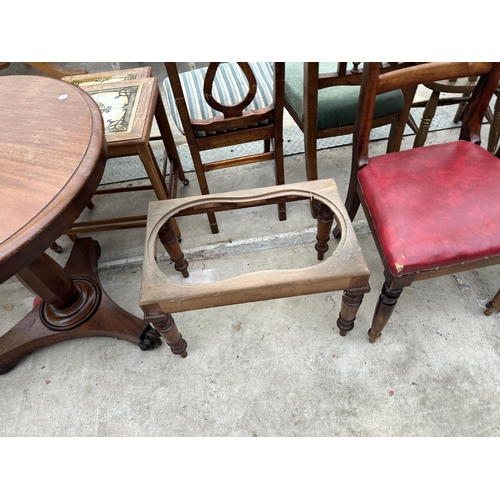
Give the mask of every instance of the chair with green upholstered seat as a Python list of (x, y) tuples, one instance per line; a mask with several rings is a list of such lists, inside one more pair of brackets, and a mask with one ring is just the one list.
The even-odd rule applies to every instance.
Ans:
[[(287, 62), (285, 66), (285, 92), (284, 105), (304, 134), (307, 176), (307, 180), (318, 180), (317, 163), (317, 139), (353, 134), (355, 117), (361, 81), (361, 72), (360, 63), (314, 62)], [(373, 128), (391, 124), (391, 128), (387, 152), (399, 151), (404, 130), (414, 93), (414, 89), (405, 89), (405, 91), (398, 90), (378, 97), (374, 114)], [(383, 71), (399, 68), (409, 63), (383, 63)]]

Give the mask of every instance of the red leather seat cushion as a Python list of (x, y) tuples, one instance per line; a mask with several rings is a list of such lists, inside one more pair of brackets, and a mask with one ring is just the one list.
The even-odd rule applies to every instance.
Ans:
[(375, 157), (358, 174), (359, 183), (381, 244), (382, 250), (394, 276), (398, 276), (493, 256), (500, 255), (500, 160), (479, 146), (466, 141), (448, 143), (418, 148)]

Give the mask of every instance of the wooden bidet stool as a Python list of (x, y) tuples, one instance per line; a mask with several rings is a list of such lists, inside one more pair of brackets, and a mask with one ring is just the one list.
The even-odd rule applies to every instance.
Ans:
[[(140, 296), (140, 305), (146, 318), (165, 339), (174, 354), (186, 357), (187, 344), (179, 332), (172, 317), (172, 313), (241, 303), (343, 290), (341, 311), (337, 323), (342, 336), (352, 329), (357, 311), (362, 301), (363, 295), (369, 291), (369, 271), (350, 221), (333, 180), (329, 179), (285, 185), (153, 202), (149, 204), (142, 280)], [(227, 279), (206, 283), (181, 282), (164, 275), (157, 263), (157, 245), (160, 240), (176, 268), (186, 279), (189, 275), (187, 264), (170, 222), (172, 217), (266, 205), (277, 203), (277, 199), (288, 201), (306, 200), (319, 202), (320, 208), (317, 220), (316, 249), (320, 263), (305, 268), (251, 272)], [(323, 260), (328, 244), (334, 218), (341, 232), (339, 245), (330, 256)]]

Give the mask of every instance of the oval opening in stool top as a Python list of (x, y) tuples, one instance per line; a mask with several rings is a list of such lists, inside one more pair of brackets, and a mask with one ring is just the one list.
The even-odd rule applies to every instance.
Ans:
[[(333, 180), (324, 180), (228, 193), (152, 202), (149, 207), (147, 234), (141, 291), (140, 307), (150, 305), (160, 308), (164, 311), (173, 312), (247, 302), (341, 290), (366, 286), (369, 272), (353, 229)], [(272, 249), (255, 248), (250, 253), (220, 250), (219, 259), (207, 258), (206, 247), (201, 244), (193, 248), (200, 251), (205, 260), (194, 260), (187, 266), (191, 277), (171, 276), (173, 266), (162, 257), (156, 262), (159, 231), (168, 219), (175, 216), (182, 228), (182, 216), (205, 213), (208, 208), (218, 210), (218, 217), (229, 210), (268, 205), (274, 211), (278, 199), (291, 202), (287, 225), (299, 221), (304, 229), (295, 232), (304, 239), (300, 243), (303, 248), (298, 252), (299, 245), (270, 245)], [(318, 261), (313, 235), (315, 231), (308, 203), (314, 200), (330, 208), (340, 229), (340, 240), (330, 240), (331, 249), (322, 261)], [(226, 250), (232, 245), (243, 247), (250, 244), (260, 246), (263, 240), (257, 233), (257, 239), (245, 238), (225, 242)], [(266, 217), (256, 217), (255, 229), (262, 228), (265, 220), (274, 228), (281, 228), (286, 222), (269, 222), (277, 216), (269, 212)], [(179, 269), (183, 269), (184, 263), (178, 250), (172, 251), (172, 230), (164, 237)], [(184, 230), (182, 244), (189, 260), (189, 249), (186, 242), (189, 237), (189, 231)], [(307, 214), (307, 226), (296, 213)], [(168, 275), (164, 273), (163, 266), (170, 266)], [(206, 220), (203, 216), (204, 231), (207, 231)], [(327, 225), (325, 234), (332, 234)], [(280, 238), (274, 233), (275, 243)], [(215, 269), (215, 260), (220, 267)], [(221, 217), (221, 228), (225, 224)], [(247, 235), (246, 226), (242, 234)], [(235, 216), (234, 212), (227, 217)]]
[[(284, 271), (305, 269), (324, 264), (344, 243), (345, 221), (343, 216), (329, 200), (311, 192), (292, 191), (266, 194), (266, 205), (251, 206), (244, 208), (237, 208), (235, 204), (256, 203), (256, 196), (241, 196), (235, 201), (233, 192), (229, 198), (223, 195), (206, 201), (199, 197), (192, 203), (189, 198), (176, 200), (177, 206), (162, 216), (148, 234), (153, 236), (147, 243), (147, 257), (158, 256), (149, 261), (157, 273), (181, 283), (188, 284), (212, 283), (260, 272)], [(166, 220), (189, 210), (201, 215), (189, 215), (190, 228), (183, 231), (181, 247), (189, 266), (189, 277), (185, 278), (177, 271), (157, 236), (159, 230)], [(333, 225), (338, 224), (341, 229), (341, 240), (331, 238), (328, 242), (328, 249), (322, 261), (318, 260), (315, 248), (317, 229), (317, 221), (311, 216), (310, 203), (314, 199), (329, 206), (334, 215)], [(207, 233), (205, 214), (208, 208), (218, 205), (224, 206), (224, 210), (217, 213), (221, 220), (220, 233), (216, 235)], [(272, 202), (278, 198), (292, 199), (294, 203), (289, 203), (290, 211), (287, 221), (278, 221), (275, 214), (276, 207)], [(241, 223), (237, 227), (233, 224), (236, 217)], [(183, 217), (178, 219), (185, 222), (188, 217)]]

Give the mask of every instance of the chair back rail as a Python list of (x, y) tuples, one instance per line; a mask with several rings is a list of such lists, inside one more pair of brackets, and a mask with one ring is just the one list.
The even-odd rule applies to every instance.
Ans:
[[(318, 73), (318, 88), (321, 89), (334, 86), (343, 86), (350, 85), (357, 86), (361, 85), (362, 77), (362, 68), (359, 68), (361, 62), (355, 62), (351, 63), (353, 67), (349, 70), (347, 70), (347, 62), (339, 62), (337, 65), (337, 72)], [(418, 63), (390, 62), (392, 63), (382, 62), (380, 66), (381, 73), (406, 68), (414, 65)], [(315, 64), (319, 65), (319, 63), (307, 63), (310, 64)]]
[[(382, 74), (380, 76), (377, 94), (388, 92), (396, 89), (445, 79), (487, 74), (491, 71), (494, 63), (488, 62), (431, 62), (420, 64), (414, 67), (407, 67)], [(375, 63), (367, 63), (372, 65)]]
[(423, 63), (413, 67), (406, 67), (381, 74), (380, 65), (376, 61), (364, 64), (363, 75), (363, 85), (361, 89), (353, 141), (354, 145), (353, 168), (363, 168), (368, 162), (368, 148), (371, 126), (369, 117), (373, 116), (376, 96), (399, 88), (415, 87), (419, 84), (451, 78), (466, 77), (477, 75), (481, 77), (465, 111), (460, 134), (460, 139), (469, 140), (476, 143), (480, 143), (480, 131), (481, 123), (491, 98), (498, 84), (500, 76), (500, 63), (481, 62), (475, 63), (462, 62), (428, 63)]

